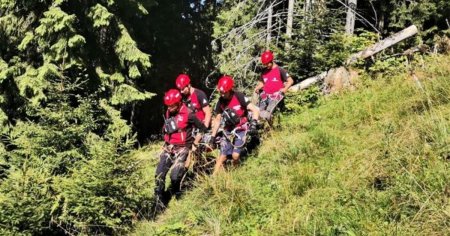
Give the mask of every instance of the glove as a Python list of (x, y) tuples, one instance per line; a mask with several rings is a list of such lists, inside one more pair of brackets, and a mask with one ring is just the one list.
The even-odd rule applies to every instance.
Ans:
[(257, 134), (258, 122), (258, 121), (253, 119), (253, 120), (250, 121), (250, 124), (249, 133), (253, 135)]

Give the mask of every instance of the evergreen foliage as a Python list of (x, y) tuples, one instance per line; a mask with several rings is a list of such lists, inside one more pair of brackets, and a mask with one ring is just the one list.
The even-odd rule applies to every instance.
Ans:
[(420, 31), (419, 35), (422, 40), (428, 43), (432, 43), (433, 37), (436, 34), (441, 34), (446, 28), (447, 32), (449, 28), (446, 22), (450, 16), (450, 2), (443, 0), (434, 0), (428, 1), (420, 0), (410, 1), (388, 0), (380, 2), (379, 12), (380, 17), (386, 16), (385, 20), (387, 23), (383, 33), (388, 34), (389, 32), (401, 30), (407, 26), (413, 24), (417, 26)]
[[(312, 5), (311, 11), (300, 11), (301, 17), (298, 23), (299, 27), (295, 27), (292, 38), (287, 40), (290, 46), (289, 50), (284, 50), (284, 48), (275, 48), (280, 55), (280, 59), (284, 62), (291, 72), (293, 76), (298, 81), (320, 73), (334, 67), (339, 66), (343, 63), (351, 52), (356, 52), (359, 48), (355, 48), (352, 44), (353, 38), (342, 33), (344, 30), (343, 26), (344, 21), (340, 20), (340, 13), (332, 8), (328, 5), (322, 2)], [(298, 1), (295, 9), (302, 9), (302, 4)]]
[[(160, 130), (161, 101), (157, 99), (146, 103), (154, 94), (144, 91), (149, 90), (160, 93), (173, 86), (173, 77), (182, 72), (190, 74), (196, 87), (203, 87), (205, 80), (220, 73), (234, 76), (240, 89), (252, 87), (259, 75), (259, 56), (265, 48), (275, 51), (277, 61), (290, 72), (297, 81), (342, 64), (350, 54), (411, 24), (416, 24), (420, 30), (420, 36), (397, 45), (387, 53), (400, 52), (414, 45), (427, 43), (437, 51), (448, 51), (450, 47), (449, 34), (450, 2), (446, 0), (396, 0), (358, 1), (357, 36), (342, 35), (345, 14), (344, 1), (307, 1), (313, 4), (306, 10), (306, 1), (296, 0), (293, 37), (284, 36), (287, 1), (247, 0), (216, 1), (212, 0), (102, 0), (98, 1), (40, 0), (0, 0), (0, 235), (86, 234), (121, 234), (129, 229), (139, 210), (149, 201), (152, 177), (144, 168), (156, 163), (141, 162), (149, 159), (130, 153), (136, 144), (135, 130), (145, 139), (149, 130)], [(405, 57), (376, 61), (367, 68), (372, 78), (393, 77), (382, 85), (396, 84), (385, 93), (382, 87), (351, 96), (344, 101), (319, 99), (320, 88), (314, 87), (302, 94), (288, 96), (288, 110), (298, 112), (312, 107), (317, 108), (289, 119), (300, 127), (276, 135), (292, 146), (278, 152), (275, 144), (262, 150), (262, 158), (256, 165), (237, 170), (238, 177), (221, 177), (203, 183), (206, 187), (196, 191), (186, 211), (174, 216), (174, 220), (158, 229), (152, 228), (151, 234), (213, 233), (230, 232), (238, 234), (262, 233), (267, 234), (281, 233), (312, 234), (319, 228), (323, 234), (366, 232), (381, 227), (387, 235), (400, 228), (406, 233), (429, 233), (448, 228), (448, 208), (440, 208), (448, 179), (446, 175), (448, 154), (448, 81), (441, 84), (429, 82), (425, 90), (416, 91), (410, 86), (401, 86), (397, 74), (410, 68), (403, 67)], [(351, 174), (334, 172), (334, 166), (342, 164), (343, 168), (352, 169), (351, 160), (367, 153), (376, 167), (365, 164), (359, 167), (364, 171), (369, 166), (382, 172), (372, 171), (354, 183)], [(267, 45), (267, 7), (274, 3), (272, 41)], [(435, 63), (424, 75), (448, 74), (445, 66)], [(408, 107), (401, 109), (404, 104), (378, 105), (393, 98), (404, 99)], [(369, 143), (363, 143), (366, 133), (374, 133), (383, 140), (381, 144), (369, 139)], [(349, 147), (330, 162), (326, 159), (343, 146)], [(245, 182), (248, 173), (261, 173), (253, 182)], [(191, 209), (198, 201), (213, 207)], [(394, 142), (397, 136), (411, 136), (409, 140)], [(370, 147), (361, 152), (350, 143)], [(417, 221), (428, 223), (422, 229), (413, 225)], [(260, 165), (272, 168), (269, 172), (260, 172)], [(364, 99), (364, 104), (347, 105)], [(352, 119), (337, 119), (335, 114)], [(383, 93), (377, 101), (375, 93)], [(359, 124), (371, 123), (375, 128)], [(375, 185), (376, 190), (363, 187)], [(423, 155), (430, 159), (413, 158)], [(411, 97), (401, 97), (402, 92)]]
[(146, 8), (153, 6), (153, 1), (69, 1), (63, 0), (41, 1), (23, 1), (5, 0), (0, 2), (0, 121), (1, 125), (0, 156), (0, 234), (16, 234), (35, 235), (52, 233), (110, 234), (114, 232), (121, 232), (129, 227), (137, 209), (147, 196), (141, 194), (142, 187), (137, 184), (141, 167), (128, 153), (134, 146), (136, 139), (129, 124), (121, 118), (120, 106), (133, 104), (150, 98), (154, 94), (136, 89), (136, 82), (148, 74), (151, 64), (149, 55), (141, 51), (129, 33), (132, 28), (125, 26), (121, 19), (127, 14), (140, 15), (148, 14)]

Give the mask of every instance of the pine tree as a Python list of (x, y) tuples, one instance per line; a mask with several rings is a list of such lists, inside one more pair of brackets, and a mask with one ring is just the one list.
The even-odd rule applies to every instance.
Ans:
[(0, 234), (45, 234), (49, 232), (78, 233), (109, 233), (125, 229), (130, 225), (133, 213), (144, 196), (140, 195), (137, 172), (140, 167), (128, 154), (135, 141), (135, 137), (126, 121), (121, 118), (120, 111), (121, 107), (151, 98), (154, 94), (138, 90), (135, 85), (138, 80), (144, 77), (151, 66), (150, 56), (140, 50), (130, 34), (133, 28), (121, 21), (131, 15), (148, 15), (147, 8), (153, 4), (152, 0), (142, 1), (70, 1), (66, 0), (28, 1), (2, 0), (0, 5), (0, 131), (2, 136), (0, 150)]

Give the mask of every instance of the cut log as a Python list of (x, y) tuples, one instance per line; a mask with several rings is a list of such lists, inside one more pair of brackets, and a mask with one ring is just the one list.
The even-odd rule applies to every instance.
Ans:
[(354, 88), (354, 80), (358, 77), (358, 73), (356, 71), (350, 70), (342, 66), (341, 67), (332, 69), (328, 71), (328, 73), (324, 80), (323, 85), (322, 91), (326, 94), (330, 94), (337, 93), (344, 90), (353, 90)]
[(397, 43), (418, 33), (417, 26), (413, 25), (409, 27), (383, 40), (382, 40), (366, 49), (357, 53), (353, 54), (346, 62), (347, 66), (348, 65), (355, 62), (359, 59), (364, 59), (369, 57)]

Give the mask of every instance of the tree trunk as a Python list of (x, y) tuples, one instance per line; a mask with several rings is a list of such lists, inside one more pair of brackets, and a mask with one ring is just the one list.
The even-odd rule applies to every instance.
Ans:
[(382, 12), (380, 18), (378, 26), (379, 31), (383, 34), (384, 32), (384, 27), (385, 17), (384, 12)]
[[(294, 0), (289, 0), (288, 11), (287, 21), (286, 34), (288, 39), (291, 39), (292, 37), (293, 18), (294, 6)], [(287, 41), (286, 43), (286, 49), (289, 49), (290, 47), (289, 43)]]
[(266, 47), (267, 50), (269, 50), (271, 41), (271, 37), (272, 23), (273, 10), (273, 6), (274, 5), (270, 4), (268, 11), (267, 29)]
[(352, 35), (354, 31), (355, 19), (355, 13), (357, 5), (357, 0), (348, 0), (348, 5), (346, 23), (346, 28), (345, 26), (346, 32), (347, 34)]
[(311, 7), (311, 0), (305, 0), (304, 11), (306, 13), (310, 13)]

